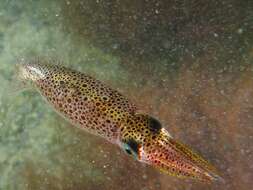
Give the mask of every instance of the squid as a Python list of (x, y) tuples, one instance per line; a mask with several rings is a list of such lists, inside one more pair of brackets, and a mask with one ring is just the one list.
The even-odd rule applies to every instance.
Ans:
[(16, 76), (22, 85), (30, 85), (33, 89), (37, 90), (52, 107), (58, 113), (73, 125), (90, 133), (99, 136), (120, 147), (123, 151), (134, 159), (158, 169), (161, 171), (174, 176), (199, 180), (203, 182), (210, 182), (220, 179), (216, 169), (204, 159), (185, 145), (174, 139), (168, 131), (162, 125), (159, 120), (145, 113), (142, 113), (135, 105), (119, 92), (111, 88), (102, 82), (86, 74), (59, 65), (55, 65), (49, 61), (27, 61), (16, 65)]

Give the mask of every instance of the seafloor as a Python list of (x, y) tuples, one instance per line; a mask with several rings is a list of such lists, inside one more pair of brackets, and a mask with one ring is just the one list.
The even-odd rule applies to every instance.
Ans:
[[(181, 0), (86, 0), (62, 1), (40, 0), (0, 0), (0, 190), (153, 190), (250, 190), (253, 186), (253, 0), (248, 0)], [(33, 57), (44, 57), (61, 60), (67, 66), (85, 72), (106, 82), (123, 93), (139, 105), (141, 109), (159, 118), (172, 135), (194, 148), (218, 168), (224, 179), (224, 183), (205, 184), (189, 180), (184, 180), (162, 174), (158, 171), (134, 161), (117, 148), (101, 139), (74, 128), (55, 113), (42, 99), (37, 92), (29, 91), (16, 93), (11, 84), (14, 64), (21, 58), (29, 59)]]

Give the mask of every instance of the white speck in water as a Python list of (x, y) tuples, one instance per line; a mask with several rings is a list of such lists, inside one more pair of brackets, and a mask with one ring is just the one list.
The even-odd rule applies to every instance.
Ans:
[(244, 71), (246, 68), (244, 66), (240, 65), (240, 71)]
[(114, 49), (118, 49), (119, 45), (120, 44), (113, 44), (112, 47)]
[(244, 155), (245, 154), (245, 150), (243, 149), (240, 150), (241, 155)]
[(243, 29), (241, 28), (240, 27), (237, 31), (238, 34), (242, 34), (243, 33)]
[(145, 181), (147, 179), (147, 175), (144, 174), (142, 177)]

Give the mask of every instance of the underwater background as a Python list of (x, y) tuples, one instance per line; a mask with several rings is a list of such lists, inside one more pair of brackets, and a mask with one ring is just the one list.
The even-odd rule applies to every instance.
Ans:
[[(251, 190), (253, 183), (253, 0), (247, 0), (187, 0), (81, 0), (66, 1), (62, 0), (0, 0), (0, 190), (32, 190), (36, 189), (65, 190), (112, 190), (116, 189), (129, 190), (200, 190), (204, 189), (227, 190)], [(42, 57), (62, 61), (62, 64), (93, 76), (103, 81), (124, 94), (146, 112), (160, 119), (163, 125), (176, 138), (189, 145), (217, 167), (225, 181), (211, 184), (204, 184), (196, 181), (180, 179), (163, 174), (156, 170), (131, 159), (117, 147), (102, 139), (75, 128), (55, 113), (43, 100), (38, 93), (31, 91), (12, 93), (13, 73), (14, 66), (21, 58), (28, 59)]]

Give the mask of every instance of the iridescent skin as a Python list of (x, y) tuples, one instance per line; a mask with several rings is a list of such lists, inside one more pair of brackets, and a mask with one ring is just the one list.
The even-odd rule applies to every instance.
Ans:
[(123, 150), (134, 158), (149, 165), (151, 165), (169, 174), (180, 177), (192, 178), (208, 182), (219, 178), (214, 168), (206, 161), (187, 147), (173, 139), (166, 129), (162, 127), (159, 121), (147, 114), (139, 113), (136, 107), (131, 102), (118, 92), (110, 88), (101, 82), (91, 77), (84, 74), (64, 67), (47, 64), (43, 64), (32, 62), (17, 65), (17, 72), (19, 80), (23, 83), (31, 83), (54, 108), (60, 114), (74, 125), (91, 133), (102, 137), (111, 142), (120, 146)]

